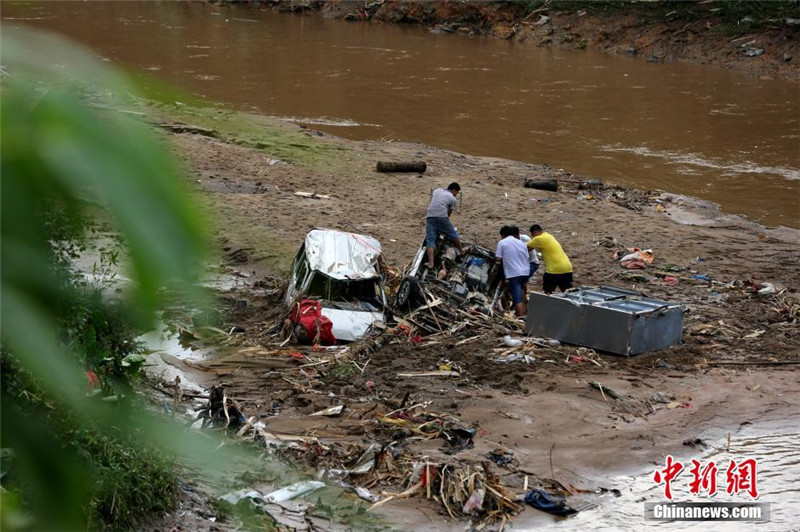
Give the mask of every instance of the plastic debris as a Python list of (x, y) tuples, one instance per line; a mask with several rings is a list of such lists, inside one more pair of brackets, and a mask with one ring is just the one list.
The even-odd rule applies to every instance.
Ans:
[(257, 501), (264, 501), (263, 495), (259, 491), (242, 489), (237, 491), (226, 494), (218, 497), (219, 500), (225, 501), (233, 505), (235, 505), (239, 502), (244, 499), (253, 499)]
[(757, 294), (762, 295), (768, 295), (773, 294), (776, 292), (776, 288), (773, 284), (769, 283), (763, 283), (762, 288), (758, 290)]
[(683, 443), (684, 446), (696, 447), (705, 448), (709, 445), (703, 440), (699, 438), (689, 438), (691, 439), (684, 440)]
[(513, 338), (509, 335), (507, 335), (503, 337), (503, 341), (506, 346), (511, 347), (516, 347), (522, 345), (524, 341), (520, 339)]
[(268, 502), (283, 502), (297, 497), (307, 493), (321, 488), (325, 486), (325, 483), (318, 481), (301, 481), (271, 492), (263, 497)]
[(376, 458), (380, 448), (379, 444), (373, 443), (366, 449), (350, 469), (332, 469), (328, 472), (334, 475), (347, 475), (352, 474), (359, 475), (367, 473), (373, 469), (376, 463)]
[(340, 405), (332, 407), (310, 414), (313, 416), (324, 416), (329, 417), (338, 416), (342, 413), (344, 409), (344, 405)]
[(493, 361), (499, 363), (522, 362), (529, 364), (536, 361), (536, 358), (531, 356), (520, 353), (510, 353), (510, 354), (498, 357), (493, 359)]
[(679, 279), (675, 277), (671, 276), (665, 276), (663, 279), (664, 284), (668, 285), (669, 286), (674, 286), (678, 284), (679, 283)]
[(496, 449), (487, 455), (490, 460), (497, 464), (502, 466), (510, 464), (516, 465), (516, 460), (515, 460), (513, 451), (506, 449)]
[(472, 493), (465, 503), (462, 509), (462, 513), (469, 514), (476, 510), (482, 509), (483, 504), (486, 490), (483, 488), (478, 488)]
[(358, 496), (363, 499), (370, 502), (377, 502), (382, 499), (380, 496), (376, 495), (371, 492), (366, 488), (362, 487), (355, 487), (355, 491)]
[(525, 502), (530, 505), (540, 510), (554, 515), (563, 516), (569, 516), (578, 512), (569, 506), (564, 498), (552, 495), (542, 490), (536, 489), (531, 489), (525, 496)]
[(460, 451), (474, 447), (473, 438), (477, 431), (476, 429), (461, 427), (457, 426), (441, 432), (440, 437), (446, 440), (449, 446), (445, 453), (450, 454), (454, 454)]

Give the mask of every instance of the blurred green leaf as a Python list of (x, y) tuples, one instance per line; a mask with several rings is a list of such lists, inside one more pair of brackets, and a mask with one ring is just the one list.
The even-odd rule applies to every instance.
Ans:
[[(120, 326), (82, 293), (74, 275), (65, 267), (82, 245), (83, 231), (92, 225), (88, 218), (99, 209), (105, 212), (125, 242), (132, 286), (123, 296), (139, 320), (149, 318), (165, 297), (164, 286), (176, 287), (189, 302), (201, 301), (197, 280), (205, 260), (206, 238), (203, 220), (162, 140), (138, 120), (112, 110), (131, 97), (124, 78), (78, 47), (45, 33), (3, 28), (0, 45), (4, 70), (0, 100), (0, 285), (0, 327), (3, 351), (8, 350), (27, 376), (24, 384), (10, 388), (19, 395), (9, 395), (8, 373), (3, 373), (2, 446), (14, 449), (24, 511), (33, 511), (36, 530), (85, 530), (90, 512), (86, 500), (99, 488), (97, 475), (123, 472), (122, 465), (105, 468), (98, 460), (105, 456), (126, 456), (128, 445), (155, 445), (203, 467), (212, 476), (225, 468), (209, 458), (218, 443), (131, 408), (128, 399), (107, 403), (86, 395), (86, 372), (78, 362), (84, 357), (89, 368), (99, 364), (138, 367), (142, 362), (113, 339), (129, 332), (109, 329)], [(95, 439), (83, 438), (79, 452), (64, 446), (73, 429), (51, 430), (53, 425), (67, 422), (88, 427), (106, 444), (92, 446)], [(137, 492), (143, 497), (126, 511), (130, 519), (143, 503), (157, 504), (144, 488), (126, 484), (132, 502)], [(17, 516), (20, 508), (12, 492), (3, 493), (2, 508)], [(3, 515), (4, 530), (20, 529), (25, 520), (9, 520)], [(93, 472), (85, 470), (87, 459), (101, 469)], [(167, 470), (152, 470), (153, 479)], [(115, 519), (112, 503), (106, 516)]]

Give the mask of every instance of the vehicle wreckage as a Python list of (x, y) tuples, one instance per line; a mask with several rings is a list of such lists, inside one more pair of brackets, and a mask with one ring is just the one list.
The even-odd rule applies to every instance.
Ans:
[(508, 333), (527, 333), (626, 356), (662, 349), (681, 342), (684, 308), (679, 304), (647, 298), (644, 294), (611, 287), (580, 287), (563, 294), (544, 295), (532, 291), (529, 295), (529, 313), (525, 324), (505, 312), (510, 307), (501, 265), (496, 263), (493, 252), (476, 244), (465, 243), (463, 253), (441, 235), (434, 249), (434, 268), (427, 268), (425, 242), (421, 245), (402, 277), (389, 307), (386, 285), (389, 269), (382, 260), (380, 242), (369, 236), (326, 229), (313, 229), (307, 236), (294, 262), (285, 301), (289, 309), (288, 322), (296, 339), (302, 343), (333, 345), (340, 341), (353, 341), (381, 333), (389, 327), (402, 326), (409, 335), (454, 334), (466, 329), (503, 330)]
[(342, 341), (352, 341), (378, 334), (391, 325), (407, 325), (423, 335), (446, 332), (453, 333), (494, 316), (503, 320), (500, 304), (502, 292), (502, 268), (494, 262), (494, 253), (480, 246), (467, 244), (464, 253), (459, 253), (452, 243), (441, 236), (437, 241), (434, 257), (437, 266), (432, 270), (422, 263), (427, 249), (423, 243), (403, 276), (390, 307), (386, 282), (391, 273), (382, 259), (380, 242), (369, 236), (335, 230), (317, 228), (309, 232), (294, 261), (284, 301), (289, 311), (287, 321), (295, 338), (302, 343), (329, 345)]
[(354, 341), (386, 328), (388, 307), (381, 269), (381, 243), (369, 236), (335, 230), (315, 228), (308, 233), (293, 263), (284, 301), (289, 309), (288, 318), (293, 325), (293, 333), (300, 342), (327, 345), (335, 344), (339, 341)]

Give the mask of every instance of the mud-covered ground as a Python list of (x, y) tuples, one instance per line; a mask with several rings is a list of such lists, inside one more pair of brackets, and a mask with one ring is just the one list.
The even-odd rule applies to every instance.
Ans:
[[(454, 467), (485, 463), (489, 452), (500, 449), (514, 453), (512, 465), (486, 465), (512, 493), (522, 494), (525, 481), (567, 494), (574, 489), (594, 489), (615, 473), (646, 470), (662, 463), (665, 455), (697, 452), (682, 443), (690, 438), (720, 439), (745, 424), (782, 420), (795, 425), (800, 417), (796, 367), (800, 360), (798, 275), (800, 231), (784, 228), (768, 229), (739, 217), (723, 214), (713, 205), (656, 191), (636, 191), (610, 185), (585, 187), (582, 178), (565, 170), (450, 152), (418, 144), (390, 142), (349, 142), (294, 125), (270, 123), (275, 139), (284, 134), (301, 154), (279, 160), (280, 142), (264, 145), (220, 134), (166, 133), (217, 223), (223, 267), (242, 281), (239, 287), (219, 293), (225, 331), (239, 325), (245, 332), (229, 335), (217, 355), (201, 363), (173, 362), (204, 387), (222, 383), (247, 417), (255, 416), (270, 434), (304, 441), (293, 457), (313, 469), (349, 466), (370, 443), (394, 444), (398, 472), (361, 479), (374, 493), (397, 493), (410, 463), (421, 458)], [(455, 336), (438, 335), (415, 342), (402, 335), (386, 334), (376, 343), (356, 343), (343, 353), (318, 352), (288, 343), (273, 329), (283, 315), (279, 284), (308, 230), (318, 226), (370, 234), (381, 241), (387, 261), (401, 269), (409, 262), (424, 237), (424, 216), (431, 190), (455, 180), (461, 184), (460, 206), (452, 219), (465, 238), (493, 249), (501, 225), (538, 223), (557, 237), (574, 264), (576, 285), (609, 285), (640, 290), (650, 296), (686, 305), (683, 345), (627, 359), (567, 345), (527, 348), (533, 362), (499, 363), (493, 359), (509, 351), (502, 341), (505, 328), (467, 330)], [(423, 493), (389, 502), (379, 511), (407, 525), (435, 529), (462, 528), (468, 517), (453, 516)], [(472, 448), (454, 449), (442, 438), (421, 437), (418, 424), (434, 417), (448, 427), (461, 426), (476, 429)], [(626, 271), (612, 257), (619, 246), (653, 249), (656, 261), (646, 270)], [(377, 160), (425, 160), (429, 169), (423, 174), (384, 174), (374, 171)], [(559, 178), (559, 192), (546, 192), (522, 187), (524, 178)], [(440, 370), (440, 363), (460, 371), (460, 377), (402, 377), (398, 374)], [(337, 418), (308, 415), (339, 404), (346, 408)], [(623, 395), (616, 401), (588, 385), (593, 380)], [(399, 422), (387, 421), (387, 413), (420, 404)], [(296, 196), (297, 190), (327, 196), (319, 199)], [(653, 397), (659, 391), (668, 396), (667, 403)], [(531, 288), (539, 289), (540, 273)]]
[(688, 2), (529, 2), (491, 2), (378, 0), (371, 2), (345, 1), (327, 2), (267, 2), (278, 11), (311, 12), (361, 23), (371, 22), (384, 23), (417, 24), (429, 27), (432, 31), (498, 38), (540, 47), (562, 47), (578, 49), (593, 49), (612, 54), (636, 56), (653, 63), (682, 61), (741, 71), (751, 76), (800, 81), (800, 57), (797, 52), (800, 29), (800, 8), (790, 2), (744, 3), (706, 1)]

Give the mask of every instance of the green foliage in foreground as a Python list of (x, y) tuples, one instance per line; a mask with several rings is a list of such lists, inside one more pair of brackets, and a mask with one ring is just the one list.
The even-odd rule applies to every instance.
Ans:
[[(0, 530), (16, 530), (63, 529), (72, 522), (85, 522), (89, 529), (129, 530), (146, 517), (157, 516), (171, 509), (176, 501), (177, 485), (173, 460), (160, 449), (148, 443), (147, 438), (135, 432), (110, 426), (97, 427), (90, 421), (78, 419), (69, 414), (68, 406), (42, 392), (31, 375), (17, 364), (12, 355), (2, 352), (0, 358), (3, 380), (3, 410), (2, 425), (4, 445), (4, 458), (1, 481), (4, 491)], [(130, 400), (108, 402), (106, 406), (124, 424), (131, 404)], [(68, 491), (49, 489), (49, 485), (70, 487)], [(47, 513), (48, 518), (30, 519)]]
[[(205, 254), (205, 234), (197, 208), (189, 202), (178, 171), (169, 154), (146, 125), (126, 115), (96, 112), (114, 98), (127, 98), (125, 81), (78, 48), (45, 34), (4, 28), (2, 36), (3, 74), (0, 101), (0, 243), (0, 308), (2, 392), (0, 445), (3, 449), (0, 500), (0, 527), (4, 530), (42, 530), (131, 529), (140, 518), (163, 512), (174, 504), (176, 490), (170, 455), (181, 454), (203, 464), (216, 442), (201, 442), (133, 406), (127, 386), (141, 360), (136, 358), (135, 332), (144, 326), (166, 296), (162, 288), (168, 284), (194, 302), (200, 301), (194, 285)], [(130, 265), (130, 285), (118, 294), (86, 280), (71, 268), (99, 211), (121, 236)], [(102, 255), (95, 275), (112, 276), (120, 254), (113, 247)]]
[(91, 469), (94, 482), (90, 506), (87, 512), (89, 528), (120, 530), (129, 530), (143, 517), (157, 517), (172, 509), (176, 502), (177, 484), (173, 462), (164, 456), (163, 452), (139, 441), (132, 440), (124, 433), (99, 432), (91, 429), (81, 429), (71, 434), (70, 443), (85, 457)]

